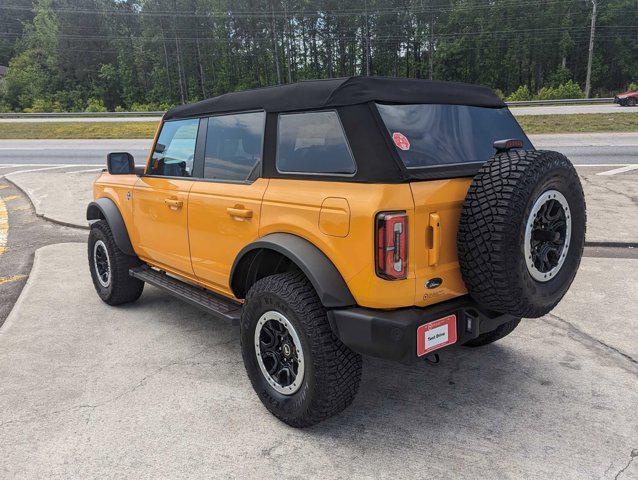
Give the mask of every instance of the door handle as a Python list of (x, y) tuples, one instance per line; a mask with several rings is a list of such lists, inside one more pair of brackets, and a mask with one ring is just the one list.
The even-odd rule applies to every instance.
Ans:
[(183, 205), (183, 201), (175, 199), (165, 199), (164, 202), (169, 208), (176, 209), (180, 209)]
[(234, 207), (229, 207), (228, 209), (227, 207), (227, 212), (230, 216), (238, 218), (247, 219), (251, 219), (253, 215), (253, 211), (249, 209), (246, 209), (237, 207), (233, 208)]
[(431, 248), (429, 249), (428, 262), (429, 266), (433, 266), (438, 264), (440, 258), (441, 238), (441, 234), (440, 217), (438, 213), (431, 213), (429, 216), (429, 228), (431, 231)]

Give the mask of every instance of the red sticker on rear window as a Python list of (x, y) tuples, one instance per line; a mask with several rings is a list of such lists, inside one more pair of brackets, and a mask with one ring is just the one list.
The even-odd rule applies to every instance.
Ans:
[(406, 151), (410, 149), (410, 143), (406, 136), (401, 133), (397, 132), (396, 132), (392, 134), (392, 138), (396, 146), (401, 150)]

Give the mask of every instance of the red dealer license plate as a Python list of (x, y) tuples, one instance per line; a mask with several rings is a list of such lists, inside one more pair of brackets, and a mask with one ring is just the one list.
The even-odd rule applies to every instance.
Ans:
[(455, 343), (457, 339), (456, 315), (453, 314), (448, 316), (425, 324), (418, 327), (417, 332), (417, 355), (422, 356), (441, 348)]

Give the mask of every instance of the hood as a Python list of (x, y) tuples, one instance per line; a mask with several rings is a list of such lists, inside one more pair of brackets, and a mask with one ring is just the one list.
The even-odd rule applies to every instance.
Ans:
[(627, 96), (634, 95), (638, 96), (638, 91), (633, 92), (627, 91), (629, 92), (625, 92), (616, 94), (616, 97), (620, 98), (621, 97)]

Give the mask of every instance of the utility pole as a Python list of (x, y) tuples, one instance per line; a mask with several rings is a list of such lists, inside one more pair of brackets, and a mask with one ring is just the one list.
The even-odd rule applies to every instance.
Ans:
[(280, 66), (279, 61), (279, 56), (277, 44), (278, 43), (276, 29), (276, 21), (274, 11), (274, 6), (271, 0), (271, 30), (273, 46), (273, 51), (274, 49), (273, 55), (275, 62), (276, 71), (277, 79), (277, 85), (282, 83)]
[(429, 79), (433, 81), (433, 66), (434, 44), (434, 13), (431, 13), (430, 22), (430, 26), (429, 31), (430, 29), (429, 50)]
[[(284, 25), (283, 36), (285, 51), (287, 62), (288, 84), (292, 83), (292, 72), (291, 49), (290, 38), (292, 34), (291, 27), (288, 16), (288, 0), (286, 0), (284, 4)], [(288, 29), (288, 33), (286, 32)]]
[(591, 75), (593, 55), (594, 44), (596, 23), (597, 13), (599, 0), (591, 0), (592, 5), (591, 26), (589, 44), (588, 58), (586, 79), (585, 90), (585, 97), (590, 99), (591, 85)]
[(370, 37), (369, 18), (367, 4), (367, 0), (365, 0), (365, 23), (366, 31), (365, 52), (366, 72), (366, 76), (370, 76)]

